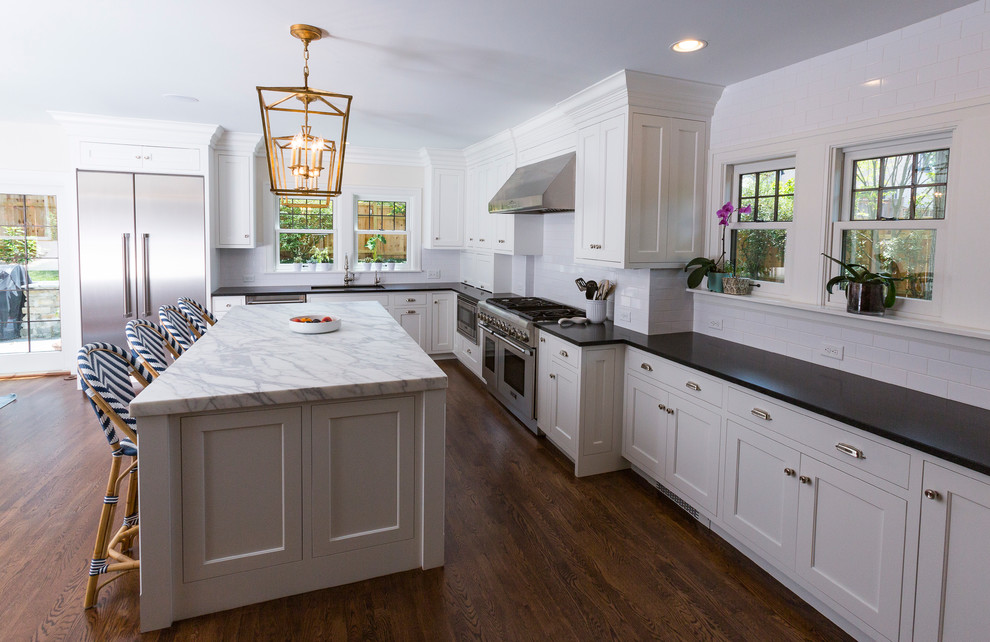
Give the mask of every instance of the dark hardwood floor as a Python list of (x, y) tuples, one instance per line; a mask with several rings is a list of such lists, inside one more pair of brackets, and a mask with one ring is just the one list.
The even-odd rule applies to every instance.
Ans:
[(446, 482), (446, 565), (440, 569), (407, 572), (177, 622), (169, 629), (141, 636), (138, 632), (138, 577), (131, 573), (102, 590), (96, 610), (82, 610), (86, 571), (108, 469), (108, 448), (92, 412), (73, 383), (57, 377), (0, 381), (0, 394), (17, 392), (19, 399), (0, 413), (0, 639), (145, 640), (644, 640), (766, 640), (847, 639), (847, 635), (630, 471), (577, 479), (569, 462), (544, 441), (533, 437), (497, 404), (467, 370), (452, 360), (441, 366), (448, 375)]

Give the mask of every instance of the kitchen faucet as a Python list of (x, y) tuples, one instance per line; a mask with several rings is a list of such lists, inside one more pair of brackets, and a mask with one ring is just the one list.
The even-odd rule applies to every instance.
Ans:
[(349, 286), (351, 282), (355, 281), (356, 277), (354, 273), (349, 271), (349, 256), (345, 252), (344, 270), (344, 274), (343, 281), (345, 286)]

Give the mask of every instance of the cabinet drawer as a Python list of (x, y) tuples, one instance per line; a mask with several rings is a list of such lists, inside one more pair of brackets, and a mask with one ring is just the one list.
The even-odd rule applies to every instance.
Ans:
[(427, 305), (427, 292), (404, 292), (390, 294), (392, 307), (398, 308), (413, 305)]
[(666, 359), (634, 349), (627, 350), (626, 371), (667, 386), (682, 395), (702, 400), (720, 408), (723, 402), (723, 383), (715, 379), (689, 369), (674, 364)]
[(730, 387), (728, 398), (728, 408), (731, 413), (800, 442), (834, 459), (883, 478), (904, 488), (908, 488), (910, 456), (906, 453), (853, 432), (810, 417), (780, 403), (770, 401), (763, 397)]
[(552, 356), (554, 360), (574, 368), (578, 368), (580, 364), (580, 360), (581, 348), (547, 333), (540, 333), (539, 349), (541, 358), (545, 355)]

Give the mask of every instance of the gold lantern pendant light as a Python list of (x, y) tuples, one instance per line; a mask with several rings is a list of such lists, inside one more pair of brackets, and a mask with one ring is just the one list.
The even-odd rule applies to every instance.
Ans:
[(291, 35), (301, 40), (304, 46), (304, 87), (257, 87), (260, 102), (272, 192), (296, 207), (302, 206), (325, 207), (331, 197), (340, 195), (343, 164), (350, 107), (352, 96), (313, 89), (308, 86), (309, 68), (309, 43), (322, 38), (323, 30), (309, 25), (295, 24), (290, 29)]

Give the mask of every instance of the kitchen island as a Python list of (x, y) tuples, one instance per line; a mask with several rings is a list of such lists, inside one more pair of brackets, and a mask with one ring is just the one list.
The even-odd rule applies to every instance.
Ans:
[[(237, 307), (134, 399), (130, 409), (138, 421), (141, 530), (141, 631), (167, 627), (175, 620), (415, 568), (427, 569), (443, 565), (444, 417), (447, 377), (377, 302)], [(288, 318), (304, 314), (342, 318), (340, 331), (308, 335), (291, 332)]]

